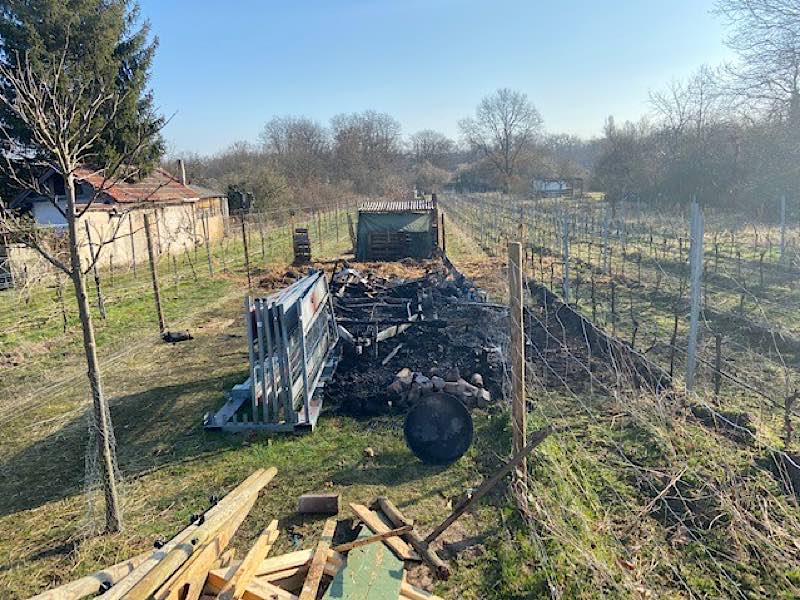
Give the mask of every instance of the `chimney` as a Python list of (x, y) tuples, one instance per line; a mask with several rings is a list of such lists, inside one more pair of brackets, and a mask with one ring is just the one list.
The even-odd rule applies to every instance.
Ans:
[(186, 173), (184, 159), (178, 159), (178, 167), (180, 180), (183, 185), (187, 185)]

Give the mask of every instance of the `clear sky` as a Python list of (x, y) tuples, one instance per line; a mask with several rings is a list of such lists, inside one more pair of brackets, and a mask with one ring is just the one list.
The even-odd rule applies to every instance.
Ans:
[(713, 0), (395, 0), (273, 0), (140, 0), (142, 11), (160, 40), (151, 84), (162, 113), (174, 116), (164, 133), (173, 151), (216, 152), (236, 140), (256, 141), (263, 123), (275, 114), (305, 115), (325, 123), (333, 114), (371, 109), (390, 113), (402, 123), (404, 135), (429, 127), (457, 138), (457, 119), (470, 114), (481, 97), (502, 86), (524, 91), (542, 113), (547, 131), (599, 135), (605, 116), (614, 115), (617, 120), (636, 119), (648, 111), (647, 93), (677, 78), (687, 76), (702, 64), (716, 65), (732, 58), (723, 43), (725, 32), (720, 18), (712, 14)]

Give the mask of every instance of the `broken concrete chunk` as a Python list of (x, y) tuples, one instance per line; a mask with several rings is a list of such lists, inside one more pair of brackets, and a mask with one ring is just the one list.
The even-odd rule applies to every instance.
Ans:
[(440, 391), (444, 389), (445, 383), (444, 379), (438, 376), (431, 377), (431, 382), (435, 391)]
[(458, 368), (452, 367), (446, 371), (444, 379), (449, 382), (457, 382), (460, 378), (460, 374)]
[(400, 381), (404, 385), (408, 385), (412, 384), (414, 373), (407, 367), (400, 370), (396, 375), (396, 379)]
[(480, 387), (482, 388), (484, 384), (482, 375), (478, 373), (474, 373), (470, 378), (470, 383), (475, 386)]

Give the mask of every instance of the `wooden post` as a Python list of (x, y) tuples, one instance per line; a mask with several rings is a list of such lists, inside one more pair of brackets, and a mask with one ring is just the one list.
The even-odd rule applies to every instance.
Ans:
[(445, 221), (445, 216), (443, 212), (441, 215), (441, 230), (442, 252), (445, 257), (447, 254), (446, 236)]
[(133, 221), (133, 215), (132, 213), (128, 215), (129, 225), (129, 229), (131, 249), (131, 261), (133, 272), (134, 280), (137, 276), (136, 261), (136, 250), (134, 230)]
[(149, 215), (145, 213), (143, 216), (148, 252), (150, 270), (153, 288), (155, 305), (157, 314), (160, 334), (164, 334), (166, 330), (166, 326), (161, 301), (157, 270), (157, 259), (154, 252), (152, 236), (150, 226)]
[(213, 277), (213, 269), (211, 253), (210, 246), (210, 224), (208, 220), (208, 215), (204, 215), (202, 218), (203, 229), (205, 246), (206, 246), (209, 275)]
[(88, 220), (85, 220), (84, 222), (90, 254), (90, 260), (92, 264), (93, 276), (95, 281), (98, 307), (101, 318), (106, 319), (106, 313), (104, 299), (102, 292), (100, 279), (97, 264), (98, 256), (95, 256), (94, 247), (90, 231)]
[(721, 385), (722, 352), (722, 336), (718, 332), (715, 336), (715, 360), (714, 383), (715, 398), (719, 401), (719, 397)]
[(241, 218), (241, 225), (243, 241), (244, 249), (244, 255), (246, 272), (247, 274), (248, 288), (252, 290), (252, 283), (251, 279), (250, 266), (248, 246), (248, 242), (246, 232), (245, 216), (243, 211), (242, 213)]
[[(525, 351), (523, 308), (522, 255), (522, 245), (518, 242), (510, 242), (508, 246), (508, 259), (510, 307), (509, 322), (511, 333), (511, 340), (510, 351), (512, 371), (512, 431), (513, 439), (512, 450), (515, 455), (524, 448), (526, 440), (526, 409), (525, 386)], [(519, 470), (523, 475), (523, 482), (526, 478), (527, 472), (526, 459), (522, 459)]]
[(66, 333), (68, 328), (68, 317), (64, 300), (64, 296), (63, 281), (61, 277), (60, 273), (56, 273), (57, 283), (57, 297), (60, 307), (62, 315), (63, 327), (63, 332)]
[(321, 211), (318, 207), (316, 210), (317, 233), (318, 243), (317, 241), (321, 253), (322, 250), (323, 240), (321, 222)]

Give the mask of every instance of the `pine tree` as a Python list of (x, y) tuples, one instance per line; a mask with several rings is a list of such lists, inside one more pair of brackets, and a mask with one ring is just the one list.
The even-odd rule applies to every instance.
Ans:
[[(98, 165), (114, 163), (134, 140), (142, 138), (138, 131), (156, 132), (163, 126), (163, 119), (154, 111), (152, 94), (147, 88), (150, 70), (158, 41), (150, 38), (150, 27), (147, 21), (140, 22), (138, 4), (133, 0), (0, 0), (0, 41), (3, 47), (2, 60), (13, 68), (27, 53), (34, 68), (42, 66), (69, 46), (67, 61), (71, 69), (96, 76), (113, 85), (124, 95), (123, 104), (115, 116), (115, 127), (105, 132), (93, 149)], [(146, 136), (149, 145), (137, 156), (138, 167), (145, 172), (157, 163), (164, 151), (164, 144), (160, 135)], [(28, 131), (7, 108), (0, 108), (0, 121), (10, 126), (12, 137), (26, 144)]]

